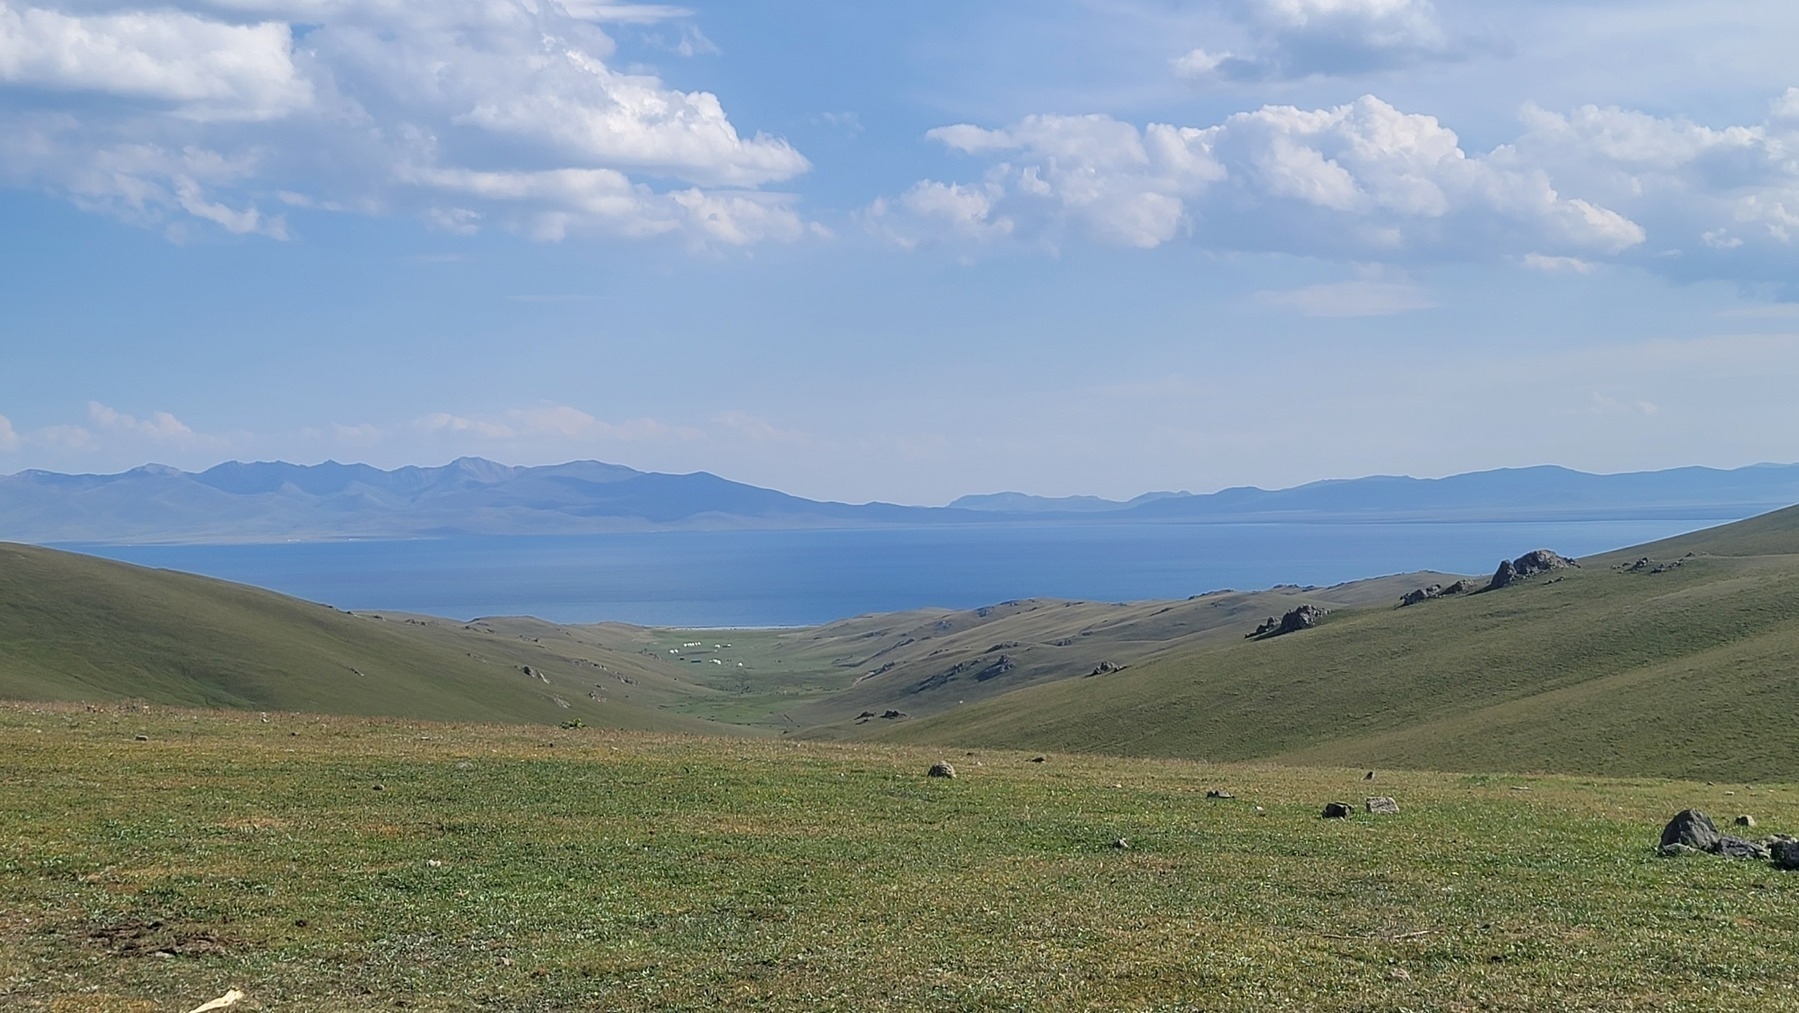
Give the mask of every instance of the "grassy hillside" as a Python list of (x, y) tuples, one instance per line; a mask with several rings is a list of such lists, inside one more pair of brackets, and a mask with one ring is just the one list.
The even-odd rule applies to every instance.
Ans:
[(1109, 603), (1027, 598), (969, 611), (865, 617), (787, 634), (780, 645), (780, 661), (812, 669), (828, 664), (854, 676), (845, 688), (792, 711), (812, 735), (860, 736), (879, 731), (881, 719), (859, 720), (858, 715), (898, 710), (915, 717), (939, 713), (1038, 684), (1086, 678), (1201, 645), (1240, 641), (1244, 630), (1305, 603), (1339, 609), (1389, 601), (1420, 583), (1444, 578), (1439, 574), (1417, 574), (1353, 582), (1328, 588), (1285, 587), (1255, 592), (1217, 592), (1183, 600)]
[[(1765, 832), (1799, 832), (1799, 788), (1670, 782), (1384, 773), (1371, 790), (1359, 770), (1230, 765), (955, 750), (955, 780), (923, 777), (939, 750), (327, 718), (10, 705), (0, 717), (0, 1007), (25, 1013), (80, 1010), (144, 1013), (189, 1009), (235, 986), (248, 996), (234, 1011), (533, 1013), (550, 1010), (984, 1011), (1779, 1010), (1799, 1004), (1799, 876), (1756, 862), (1656, 856), (1659, 827), (1682, 807), (1756, 814)], [(1375, 818), (1359, 812), (1363, 794), (1396, 796), (1401, 814)], [(1357, 804), (1351, 820), (1319, 819), (1329, 798)]]
[[(0, 546), (0, 698), (76, 701), (132, 699), (189, 706), (552, 724), (570, 720), (611, 727), (769, 734), (1196, 758), (1476, 771), (1498, 769), (1750, 779), (1791, 776), (1788, 746), (1799, 737), (1799, 508), (1602, 557), (1498, 591), (1394, 607), (1404, 590), (1448, 576), (1424, 573), (1317, 588), (1215, 593), (1177, 602), (1100, 603), (1029, 599), (968, 611), (928, 610), (862, 617), (802, 630), (651, 630), (612, 624), (568, 628), (525, 618), (461, 623), (418, 616), (350, 614), (239, 586), (38, 549)], [(1244, 633), (1303, 602), (1332, 610), (1320, 628), (1249, 642)]]
[(1791, 775), (1790, 744), (1799, 738), (1799, 509), (1584, 561), (1585, 565), (1491, 593), (1430, 601), (1414, 607), (1341, 610), (1316, 629), (1266, 641), (1217, 643), (1169, 653), (1114, 675), (1031, 688), (881, 731), (893, 740), (1191, 757), (1465, 770), (1516, 769), (1761, 779)]
[(556, 723), (577, 719), (590, 724), (639, 729), (703, 730), (707, 724), (674, 713), (709, 690), (671, 680), (646, 657), (590, 645), (560, 652), (543, 646), (539, 632), (404, 616), (355, 615), (244, 586), (27, 546), (0, 545), (0, 698), (79, 701), (138, 700), (189, 706), (416, 717), (426, 719)]

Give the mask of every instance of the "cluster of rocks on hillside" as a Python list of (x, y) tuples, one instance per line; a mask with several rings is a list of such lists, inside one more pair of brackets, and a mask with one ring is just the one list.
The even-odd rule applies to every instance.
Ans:
[(1447, 586), (1435, 584), (1415, 589), (1402, 596), (1398, 607), (1406, 607), (1443, 597), (1473, 594), (1501, 589), (1531, 576), (1579, 566), (1577, 561), (1547, 549), (1538, 549), (1512, 560), (1502, 561), (1491, 579), (1483, 585), (1476, 580), (1461, 579)]
[[(1734, 858), (1771, 861), (1776, 867), (1785, 870), (1799, 870), (1799, 839), (1782, 833), (1754, 840), (1721, 833), (1708, 815), (1699, 810), (1687, 809), (1677, 814), (1662, 830), (1659, 850), (1663, 855), (1672, 856), (1705, 853)], [(1736, 825), (1747, 828), (1756, 825), (1752, 816), (1737, 816)]]
[(1328, 610), (1307, 604), (1298, 607), (1288, 612), (1278, 620), (1271, 616), (1257, 627), (1255, 631), (1245, 636), (1246, 639), (1260, 639), (1288, 634), (1315, 627), (1328, 614)]
[(1464, 579), (1446, 586), (1433, 584), (1413, 590), (1401, 597), (1400, 607), (1412, 606), (1436, 598), (1476, 593), (1482, 589), (1478, 582)]
[(1485, 590), (1496, 590), (1506, 587), (1519, 580), (1547, 572), (1579, 566), (1577, 561), (1560, 555), (1548, 549), (1539, 549), (1526, 554), (1515, 560), (1502, 561)]
[(1646, 557), (1642, 557), (1630, 564), (1619, 567), (1626, 573), (1637, 573), (1660, 574), (1669, 572), (1681, 566), (1688, 559), (1693, 558), (1694, 553), (1689, 553), (1680, 559), (1658, 562)]

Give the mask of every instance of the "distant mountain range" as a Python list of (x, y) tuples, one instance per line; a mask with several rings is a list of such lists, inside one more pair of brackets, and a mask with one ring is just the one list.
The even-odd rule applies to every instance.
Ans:
[(259, 541), (582, 533), (709, 528), (809, 528), (1011, 523), (1155, 523), (1405, 520), (1479, 521), (1659, 517), (1727, 521), (1799, 502), (1799, 465), (1761, 465), (1733, 470), (1694, 468), (1599, 476), (1556, 467), (1495, 470), (1429, 480), (1387, 476), (1317, 482), (1285, 490), (1234, 488), (1211, 494), (1149, 493), (1124, 503), (1091, 497), (1042, 498), (1013, 492), (964, 497), (945, 507), (820, 502), (705, 474), (665, 475), (592, 461), (517, 468), (467, 457), (442, 467), (407, 467), (389, 471), (358, 464), (226, 463), (196, 474), (154, 464), (113, 475), (70, 475), (31, 470), (0, 478), (0, 540), (38, 543)]

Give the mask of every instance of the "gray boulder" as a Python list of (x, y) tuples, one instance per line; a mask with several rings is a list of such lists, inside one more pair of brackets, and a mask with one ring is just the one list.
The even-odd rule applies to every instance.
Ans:
[(1701, 851), (1714, 851), (1722, 836), (1709, 816), (1698, 810), (1687, 809), (1676, 815), (1666, 826), (1661, 835), (1660, 844), (1665, 849), (1670, 845), (1679, 844)]
[(933, 778), (943, 778), (952, 779), (957, 776), (954, 767), (948, 762), (941, 761), (932, 765), (926, 775)]
[(1776, 840), (1769, 846), (1770, 856), (1775, 866), (1783, 870), (1799, 870), (1799, 841), (1790, 840)]
[(1400, 809), (1396, 800), (1390, 797), (1375, 797), (1368, 797), (1365, 802), (1367, 813), (1379, 815), (1396, 815), (1400, 813)]
[(1345, 803), (1333, 801), (1326, 804), (1322, 812), (1322, 817), (1328, 819), (1345, 819), (1350, 817), (1352, 812), (1351, 807)]
[(1725, 835), (1720, 837), (1714, 850), (1716, 854), (1726, 857), (1759, 860), (1765, 860), (1771, 857), (1771, 849), (1759, 843), (1734, 836)]

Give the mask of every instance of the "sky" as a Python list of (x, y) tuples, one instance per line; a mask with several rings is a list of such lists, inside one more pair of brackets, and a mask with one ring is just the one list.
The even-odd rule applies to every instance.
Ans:
[(228, 459), (437, 464), (468, 454), (520, 465), (593, 458), (653, 471), (705, 471), (818, 499), (934, 504), (980, 491), (1110, 495), (1552, 464), (1598, 472), (1799, 461), (1799, 75), (1791, 56), (1799, 5), (1681, 0), (862, 0), (643, 4), (597, 0), (0, 0), (0, 471), (113, 472), (152, 462), (197, 470)]

